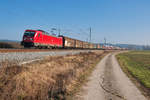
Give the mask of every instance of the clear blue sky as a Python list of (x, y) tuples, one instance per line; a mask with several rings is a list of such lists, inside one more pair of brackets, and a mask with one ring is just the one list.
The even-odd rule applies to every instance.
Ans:
[(62, 34), (72, 37), (80, 39), (85, 40), (89, 37), (88, 33), (89, 31), (89, 27), (92, 27), (92, 42), (104, 42), (104, 37), (106, 37), (107, 41), (113, 43), (120, 43), (143, 44), (150, 44), (150, 0), (1, 0), (0, 3), (0, 39), (20, 40), (22, 39), (22, 35), (25, 29), (42, 29), (49, 32), (53, 27), (59, 28), (62, 30)]

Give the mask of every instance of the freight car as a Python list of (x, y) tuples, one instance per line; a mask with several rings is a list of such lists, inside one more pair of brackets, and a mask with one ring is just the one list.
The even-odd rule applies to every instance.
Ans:
[(60, 35), (62, 36), (58, 36), (63, 38), (63, 47), (66, 48), (75, 48), (82, 49), (83, 47), (83, 45), (84, 41), (79, 40), (71, 38), (64, 36)]
[(47, 48), (68, 48), (77, 49), (75, 48), (80, 49), (100, 49), (100, 45), (99, 44), (95, 44), (79, 40), (64, 36), (59, 36), (57, 37), (52, 35), (48, 35), (50, 34), (42, 30), (26, 30), (24, 33), (23, 38), (21, 44), (22, 45), (25, 47), (33, 47), (44, 48), (42, 47)]

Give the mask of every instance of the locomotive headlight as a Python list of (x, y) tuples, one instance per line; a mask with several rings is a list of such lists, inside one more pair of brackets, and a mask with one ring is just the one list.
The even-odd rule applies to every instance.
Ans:
[(33, 38), (31, 38), (29, 39), (33, 41)]
[(26, 37), (24, 37), (24, 40), (26, 40)]

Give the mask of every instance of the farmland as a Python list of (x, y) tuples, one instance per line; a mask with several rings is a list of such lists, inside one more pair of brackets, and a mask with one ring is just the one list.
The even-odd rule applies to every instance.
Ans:
[(150, 51), (129, 51), (131, 52), (122, 53), (118, 55), (117, 54), (117, 58), (119, 62), (119, 63), (121, 66), (123, 70), (139, 88), (140, 89), (144, 92), (142, 93), (148, 96), (150, 96), (149, 92), (150, 88)]

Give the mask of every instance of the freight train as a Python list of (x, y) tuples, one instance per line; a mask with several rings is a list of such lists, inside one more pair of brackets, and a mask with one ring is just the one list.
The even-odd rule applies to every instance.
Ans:
[(61, 35), (59, 36), (55, 36), (51, 35), (48, 33), (42, 30), (26, 30), (24, 33), (23, 38), (21, 44), (22, 45), (26, 48), (27, 47), (45, 48), (69, 48), (76, 49), (74, 48), (81, 49), (102, 49), (100, 44), (96, 44), (83, 41), (75, 39)]

